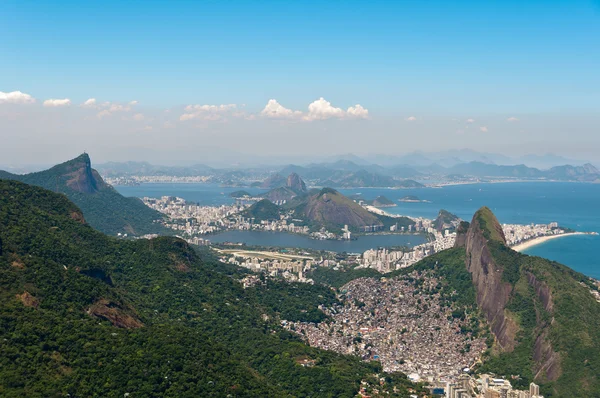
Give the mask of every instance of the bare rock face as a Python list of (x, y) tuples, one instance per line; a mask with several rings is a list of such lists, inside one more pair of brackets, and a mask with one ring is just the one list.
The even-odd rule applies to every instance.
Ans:
[(99, 190), (100, 186), (104, 184), (103, 180), (97, 172), (91, 168), (91, 162), (89, 157), (86, 153), (65, 164), (66, 172), (65, 174), (68, 179), (66, 183), (69, 188), (82, 193), (94, 193)]
[(304, 182), (298, 174), (294, 173), (292, 173), (287, 177), (287, 181), (286, 186), (294, 191), (298, 193), (304, 193), (308, 191)]
[(88, 309), (87, 313), (95, 317), (109, 321), (112, 324), (117, 327), (129, 329), (142, 327), (143, 323), (133, 315), (135, 315), (133, 310), (129, 308), (125, 308), (119, 304), (105, 299), (101, 299), (96, 302)]
[(461, 221), (456, 231), (457, 234), (454, 247), (465, 247), (466, 245), (466, 240), (468, 231), (470, 226), (469, 222), (463, 221)]
[(477, 304), (485, 316), (501, 348), (506, 351), (513, 351), (515, 344), (516, 334), (519, 328), (514, 320), (506, 316), (504, 309), (509, 300), (513, 288), (511, 284), (502, 280), (503, 268), (496, 264), (488, 246), (488, 242), (495, 241), (502, 244), (507, 244), (500, 225), (496, 218), (489, 209), (484, 207), (476, 212), (464, 238), (460, 237), (461, 243), (464, 239), (464, 245), (466, 252), (466, 266), (471, 275), (477, 294)]

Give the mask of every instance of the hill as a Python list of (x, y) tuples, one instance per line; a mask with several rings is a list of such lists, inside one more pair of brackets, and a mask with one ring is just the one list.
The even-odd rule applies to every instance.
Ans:
[(256, 222), (278, 220), (280, 217), (280, 207), (274, 204), (268, 199), (264, 199), (257, 202), (252, 205), (241, 214), (247, 218), (252, 218)]
[(329, 188), (324, 188), (318, 193), (309, 197), (306, 202), (296, 210), (300, 217), (304, 217), (312, 222), (327, 226), (337, 227), (345, 225), (357, 229), (368, 226), (383, 226), (383, 224), (374, 214), (367, 211), (355, 202), (336, 191)]
[(457, 227), (460, 221), (459, 217), (443, 209), (441, 209), (438, 214), (437, 218), (433, 222), (433, 226), (436, 230), (441, 232), (446, 229), (453, 229)]
[(372, 386), (379, 384), (377, 374), (385, 378), (388, 392), (397, 387), (399, 396), (408, 396), (408, 388), (415, 388), (421, 396), (423, 388), (411, 384), (402, 374), (383, 375), (380, 364), (308, 347), (297, 337), (279, 327), (280, 318), (312, 322), (325, 315), (317, 309), (317, 300), (331, 306), (336, 298), (328, 288), (303, 284), (270, 283), (244, 289), (239, 281), (244, 273), (196, 252), (182, 240), (166, 237), (149, 240), (122, 241), (105, 236), (86, 225), (79, 209), (62, 195), (14, 181), (0, 181), (0, 342), (0, 395), (4, 397), (97, 396), (144, 396), (187, 397), (210, 396), (318, 396), (355, 397), (363, 381)]
[(163, 218), (160, 213), (144, 205), (142, 201), (137, 198), (127, 198), (121, 195), (111, 186), (105, 183), (99, 173), (91, 167), (91, 160), (87, 154), (83, 154), (78, 157), (44, 171), (22, 175), (0, 172), (0, 178), (16, 180), (64, 194), (81, 209), (88, 223), (99, 231), (112, 235), (119, 233), (127, 233), (133, 235), (139, 235), (168, 231), (158, 223)]
[(600, 305), (590, 293), (590, 289), (597, 289), (588, 278), (560, 264), (544, 259), (520, 254), (508, 248), (499, 222), (488, 208), (482, 208), (474, 216), (468, 228), (461, 224), (457, 245), (465, 250), (465, 265), (471, 276), (476, 295), (477, 305), (489, 324), (494, 340), (492, 349), (488, 354), (480, 370), (515, 377), (513, 384), (523, 387), (533, 380), (541, 384), (544, 396), (564, 396), (583, 397), (600, 396), (600, 373), (594, 369), (600, 369)]

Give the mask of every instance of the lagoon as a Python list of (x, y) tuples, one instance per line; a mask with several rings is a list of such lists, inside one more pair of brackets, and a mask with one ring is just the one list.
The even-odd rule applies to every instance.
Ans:
[(422, 235), (397, 234), (379, 235), (369, 235), (361, 236), (355, 240), (320, 240), (312, 239), (307, 236), (282, 232), (252, 231), (228, 231), (205, 237), (213, 243), (233, 242), (237, 243), (241, 242), (247, 245), (256, 246), (292, 247), (316, 250), (323, 250), (337, 252), (358, 253), (362, 253), (367, 250), (382, 247), (405, 246), (412, 247), (425, 242), (426, 238)]

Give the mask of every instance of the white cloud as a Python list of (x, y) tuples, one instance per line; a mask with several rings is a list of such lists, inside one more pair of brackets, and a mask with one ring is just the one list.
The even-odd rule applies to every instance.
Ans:
[(515, 122), (519, 121), (519, 119), (515, 117), (510, 117), (506, 120), (509, 122)]
[(99, 111), (96, 116), (100, 119), (111, 115), (110, 111), (106, 110)]
[(135, 121), (143, 121), (145, 118), (143, 114), (141, 113), (137, 113), (133, 115), (132, 119)]
[(347, 111), (348, 116), (354, 118), (358, 118), (367, 119), (369, 116), (369, 112), (366, 108), (362, 107), (359, 103), (353, 107), (349, 107)]
[(85, 102), (87, 103), (90, 102), (90, 108), (100, 109), (101, 111), (97, 113), (97, 117), (100, 118), (106, 117), (118, 112), (128, 112), (132, 111), (132, 107), (138, 102), (136, 101), (132, 101), (125, 105), (123, 104), (110, 102), (108, 101), (102, 103), (98, 105), (93, 105), (97, 103), (95, 99), (91, 99)]
[(81, 106), (83, 107), (92, 108), (96, 106), (96, 102), (97, 102), (95, 98), (90, 98), (84, 102)]
[(237, 104), (222, 104), (220, 105), (189, 105), (184, 108), (185, 113), (180, 116), (180, 121), (195, 120), (205, 120), (212, 121), (224, 119), (223, 118), (224, 115), (232, 113), (237, 108)]
[(480, 131), (486, 133), (484, 132), (488, 132), (488, 128), (485, 126), (481, 126), (480, 129)]
[(468, 123), (473, 123), (476, 121), (474, 119), (470, 118), (465, 121)]
[(405, 120), (410, 122), (415, 121), (418, 119), (414, 116), (409, 116), (411, 117), (407, 117)]
[(309, 112), (303, 119), (311, 121), (314, 120), (323, 120), (331, 118), (342, 118), (345, 116), (345, 112), (341, 108), (333, 107), (330, 102), (321, 97), (320, 99), (313, 102), (308, 106)]
[(134, 106), (138, 104), (138, 101), (136, 100), (132, 100), (134, 101), (130, 101), (129, 104), (130, 106)]
[(280, 104), (274, 99), (270, 99), (263, 110), (262, 110), (260, 114), (265, 117), (270, 118), (296, 118), (301, 116), (302, 112), (292, 110), (284, 107)]
[[(333, 118), (342, 119), (365, 119), (369, 118), (369, 111), (359, 104), (349, 107), (345, 112), (342, 108), (335, 107), (328, 101), (322, 97), (308, 105), (308, 112), (304, 113), (300, 111), (296, 111), (284, 107), (274, 99), (270, 99), (263, 110), (260, 112), (260, 116), (275, 119), (294, 119), (307, 121), (324, 120)], [(248, 120), (250, 117), (246, 117)]]
[(67, 106), (71, 105), (71, 100), (67, 98), (63, 99), (49, 99), (44, 101), (43, 106), (46, 107), (58, 107)]
[(21, 92), (22, 91), (4, 92), (0, 91), (0, 104), (6, 103), (13, 104), (28, 104), (35, 103), (36, 100), (31, 95)]

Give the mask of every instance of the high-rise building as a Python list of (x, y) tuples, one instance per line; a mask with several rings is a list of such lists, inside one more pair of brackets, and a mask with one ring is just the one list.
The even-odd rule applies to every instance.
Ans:
[(539, 395), (539, 386), (532, 382), (531, 384), (530, 382), (530, 390), (529, 388), (530, 396), (533, 397), (538, 397)]

